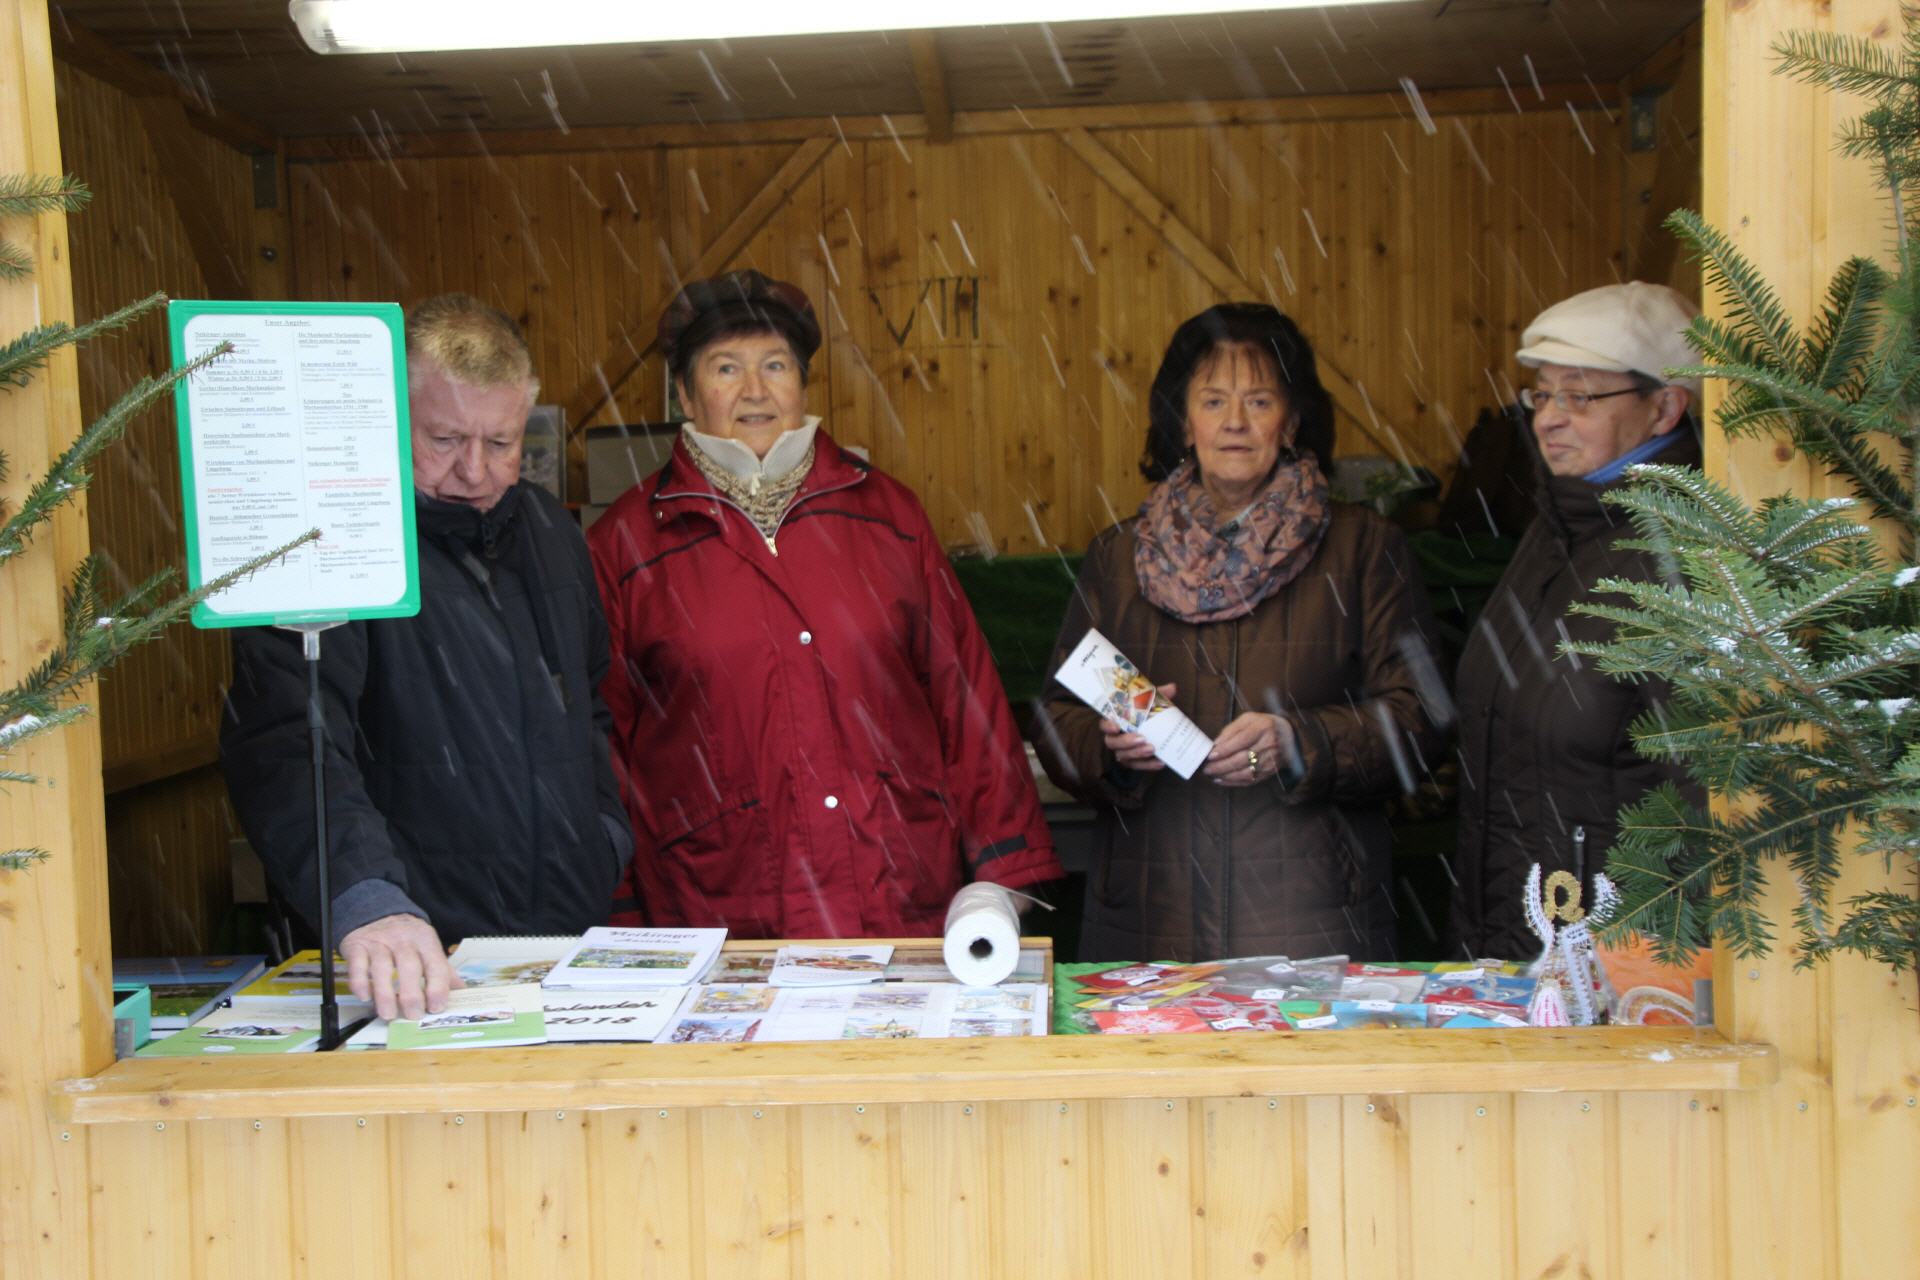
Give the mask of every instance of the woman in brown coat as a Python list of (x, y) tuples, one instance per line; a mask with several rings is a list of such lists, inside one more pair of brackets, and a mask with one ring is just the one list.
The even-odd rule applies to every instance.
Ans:
[(1081, 948), (1082, 959), (1201, 959), (1260, 954), (1390, 959), (1394, 936), (1385, 799), (1418, 784), (1440, 739), (1414, 685), (1427, 611), (1402, 536), (1370, 511), (1330, 503), (1323, 471), (1332, 443), (1332, 403), (1318, 379), (1312, 349), (1292, 321), (1270, 306), (1243, 303), (1219, 305), (1185, 322), (1174, 336), (1153, 385), (1143, 474), (1158, 482), (1136, 516), (1098, 535), (1089, 550), (1053, 656), (1054, 671), (1091, 626), (1100, 631), (1216, 742), (1201, 769), (1185, 781), (1158, 762), (1146, 741), (1103, 720), (1056, 682), (1049, 690), (1036, 744), (1049, 775), (1098, 809)]

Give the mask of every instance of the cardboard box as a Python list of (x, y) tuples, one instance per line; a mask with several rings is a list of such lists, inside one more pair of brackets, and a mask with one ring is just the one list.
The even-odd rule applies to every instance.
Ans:
[(679, 431), (679, 424), (640, 424), (636, 425), (591, 427), (585, 433), (586, 505), (605, 507), (665, 464)]

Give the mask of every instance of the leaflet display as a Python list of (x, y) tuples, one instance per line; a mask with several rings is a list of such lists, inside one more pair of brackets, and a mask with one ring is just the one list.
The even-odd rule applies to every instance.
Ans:
[(309, 623), (412, 615), (419, 609), (402, 312), (395, 304), (175, 302), (168, 309), (175, 364), (193, 360), (225, 343), (233, 350), (175, 386), (190, 586), (198, 587), (318, 527), (321, 537), (196, 606), (192, 620), (199, 627)]

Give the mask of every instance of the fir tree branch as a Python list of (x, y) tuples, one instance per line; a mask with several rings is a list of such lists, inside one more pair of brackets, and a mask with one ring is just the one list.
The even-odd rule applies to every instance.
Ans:
[[(74, 722), (89, 713), (85, 706), (57, 708), (50, 705), (43, 705), (38, 713), (25, 708), (27, 699), (14, 697), (9, 691), (0, 695), (0, 758), (6, 755), (31, 739)], [(12, 773), (0, 777), (0, 781), (36, 781), (33, 775)]]
[[(55, 211), (77, 211), (90, 200), (91, 194), (86, 185), (73, 176), (53, 177), (10, 174), (0, 174), (0, 218), (24, 217)], [(18, 280), (31, 274), (34, 264), (30, 253), (10, 241), (0, 238), (0, 281)]]
[(1903, 62), (1872, 40), (1822, 31), (1791, 31), (1776, 41), (1772, 48), (1781, 72), (1798, 81), (1822, 87), (1837, 93), (1870, 96), (1920, 89), (1920, 85)]
[(1721, 294), (1737, 327), (1763, 346), (1776, 367), (1784, 371), (1798, 366), (1799, 344), (1790, 322), (1773, 289), (1729, 239), (1690, 210), (1673, 211), (1664, 224), (1691, 248), (1706, 280)]
[(33, 267), (32, 256), (25, 250), (8, 240), (0, 237), (0, 281), (15, 281), (31, 275)]
[(78, 326), (61, 323), (37, 327), (0, 346), (0, 386), (24, 387), (52, 353), (63, 347), (85, 342), (102, 333), (121, 328), (168, 301), (166, 293), (155, 293), (143, 299), (102, 317)]
[(89, 557), (77, 568), (67, 592), (63, 612), (63, 639), (11, 691), (15, 704), (28, 713), (45, 715), (77, 695), (83, 687), (132, 648), (158, 637), (166, 628), (185, 618), (195, 606), (318, 537), (321, 531), (313, 529), (286, 544), (253, 559), (226, 574), (153, 607), (152, 600), (171, 579), (172, 570), (163, 570), (113, 602), (103, 602), (99, 590), (101, 567), (98, 557)]
[(60, 457), (53, 462), (46, 476), (30, 487), (19, 508), (0, 527), (0, 564), (26, 548), (33, 530), (50, 519), (55, 510), (85, 488), (91, 479), (86, 465), (104, 449), (120, 437), (135, 416), (169, 392), (176, 383), (232, 349), (230, 344), (224, 344), (159, 378), (143, 378), (92, 424), (88, 425)]
[(72, 175), (53, 177), (37, 175), (0, 174), (0, 218), (32, 216), (53, 211), (75, 212), (85, 207), (93, 196), (85, 183)]
[(34, 863), (46, 861), (50, 856), (46, 850), (38, 848), (17, 848), (0, 852), (0, 870), (9, 871), (24, 871), (30, 869)]
[(1855, 256), (1844, 264), (1831, 281), (1825, 304), (1807, 344), (1810, 383), (1827, 392), (1837, 391), (1853, 382), (1873, 345), (1875, 312), (1886, 283), (1885, 272), (1870, 259)]

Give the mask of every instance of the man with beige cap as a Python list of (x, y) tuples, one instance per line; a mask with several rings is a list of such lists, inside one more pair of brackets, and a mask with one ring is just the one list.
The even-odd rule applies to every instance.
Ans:
[(1696, 362), (1682, 334), (1696, 311), (1681, 295), (1662, 285), (1634, 282), (1591, 289), (1546, 309), (1525, 329), (1517, 361), (1534, 372), (1520, 399), (1532, 417), (1529, 439), (1538, 459), (1537, 513), (1470, 636), (1458, 673), (1461, 796), (1451, 933), (1461, 955), (1520, 957), (1540, 946), (1523, 920), (1522, 891), (1530, 865), (1569, 870), (1587, 884), (1604, 866), (1622, 808), (1665, 780), (1683, 781), (1678, 770), (1641, 758), (1630, 743), (1633, 720), (1662, 706), (1665, 687), (1647, 682), (1617, 682), (1559, 649), (1566, 640), (1610, 639), (1611, 624), (1568, 612), (1577, 600), (1600, 598), (1594, 587), (1601, 578), (1653, 579), (1661, 573), (1653, 556), (1619, 546), (1634, 533), (1624, 514), (1600, 499), (1636, 462), (1698, 467), (1697, 379), (1667, 377), (1666, 369)]

